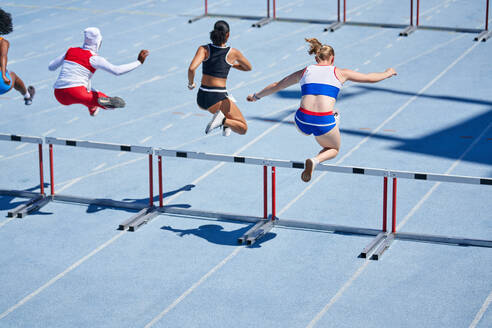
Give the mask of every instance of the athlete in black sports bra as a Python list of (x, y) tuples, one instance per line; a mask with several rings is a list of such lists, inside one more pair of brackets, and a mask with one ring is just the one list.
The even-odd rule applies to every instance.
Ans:
[(205, 131), (207, 134), (214, 129), (219, 127), (223, 127), (223, 135), (228, 136), (231, 130), (239, 134), (245, 134), (247, 131), (247, 123), (232, 97), (228, 93), (226, 87), (227, 76), (231, 67), (244, 71), (250, 71), (252, 66), (239, 50), (225, 46), (229, 36), (229, 25), (224, 21), (220, 20), (215, 23), (214, 30), (210, 32), (210, 38), (212, 43), (199, 47), (189, 67), (188, 74), (189, 83), (187, 87), (191, 90), (195, 88), (194, 78), (196, 69), (202, 64), (202, 78), (197, 97), (197, 103), (200, 108), (206, 110), (214, 114), (213, 118), (208, 124)]

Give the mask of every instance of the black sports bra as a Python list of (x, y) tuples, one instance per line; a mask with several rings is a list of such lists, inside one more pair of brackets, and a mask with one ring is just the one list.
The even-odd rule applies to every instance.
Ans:
[(221, 47), (211, 44), (206, 45), (207, 49), (208, 47), (209, 54), (208, 58), (202, 62), (202, 73), (215, 77), (222, 78), (227, 78), (229, 72), (232, 65), (227, 62), (226, 58), (231, 48), (229, 47)]

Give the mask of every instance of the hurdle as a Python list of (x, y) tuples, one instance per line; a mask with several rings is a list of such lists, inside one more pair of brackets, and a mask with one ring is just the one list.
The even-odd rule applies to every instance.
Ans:
[(416, 26), (415, 24), (416, 29), (429, 30), (444, 31), (455, 32), (479, 34), (474, 38), (474, 41), (482, 41), (484, 42), (491, 37), (491, 33), (488, 29), (489, 4), (489, 0), (485, 0), (485, 23), (483, 29), (477, 28), (456, 27), (440, 26), (425, 25), (421, 25), (419, 21), (420, 15), (420, 0), (416, 0)]
[[(188, 23), (192, 23), (203, 18), (208, 17), (219, 17), (230, 18), (251, 20), (255, 20), (256, 22), (252, 24), (252, 27), (257, 27), (259, 28), (267, 24), (276, 19), (275, 15), (276, 9), (276, 0), (272, 0), (273, 4), (272, 5), (272, 10), (269, 9), (271, 9), (270, 0), (266, 0), (266, 12), (265, 16), (261, 16), (241, 15), (230, 14), (210, 13), (208, 7), (208, 0), (204, 0), (204, 14), (192, 18), (188, 20)], [(272, 11), (272, 15), (269, 13)]]
[[(281, 219), (276, 216), (275, 209), (276, 194), (275, 181), (276, 168), (280, 167), (291, 169), (304, 169), (304, 162), (229, 155), (177, 150), (155, 149), (155, 153), (159, 159), (159, 163), (162, 163), (162, 157), (182, 158), (251, 165), (263, 166), (263, 202), (264, 212), (262, 217), (238, 215), (227, 213), (208, 212), (204, 211), (163, 207), (162, 198), (162, 164), (159, 165), (160, 212), (164, 213), (197, 217), (213, 217), (218, 219), (249, 222), (256, 224), (237, 240), (239, 244), (246, 242), (247, 245), (252, 245), (275, 226), (316, 230), (376, 237), (362, 251), (359, 255), (360, 258), (369, 258), (373, 260), (379, 260), (395, 239), (468, 246), (487, 247), (492, 248), (492, 240), (470, 239), (471, 238), (409, 233), (396, 231), (397, 179), (481, 185), (482, 186), (492, 186), (492, 178), (487, 178), (441, 174), (388, 170), (382, 169), (321, 164), (316, 167), (316, 171), (324, 171), (349, 174), (377, 176), (383, 178), (382, 215), (382, 230), (322, 223), (313, 223), (288, 219)], [(267, 212), (267, 166), (272, 168), (272, 176), (271, 181), (272, 187), (272, 211), (269, 219)], [(388, 179), (392, 179), (391, 212), (391, 231), (388, 231), (387, 215), (388, 195)]]
[(0, 190), (0, 194), (5, 195), (10, 195), (20, 197), (26, 197), (31, 198), (29, 201), (20, 205), (8, 212), (8, 217), (13, 217), (22, 218), (35, 211), (40, 209), (50, 201), (46, 196), (44, 190), (43, 158), (43, 139), (39, 137), (16, 135), (0, 134), (0, 140), (4, 141), (21, 142), (25, 143), (38, 144), (39, 180), (40, 178), (40, 193), (35, 193), (23, 191), (14, 192), (9, 190)]
[[(118, 230), (124, 230), (128, 229), (133, 232), (142, 224), (156, 215), (153, 203), (153, 151), (152, 147), (130, 145), (126, 145), (98, 142), (79, 140), (50, 137), (46, 137), (45, 142), (49, 145), (50, 167), (50, 181), (51, 197), (55, 200), (65, 202), (91, 204), (109, 207), (117, 207), (138, 210), (140, 211), (119, 225)], [(55, 194), (54, 183), (54, 170), (53, 145), (57, 145), (115, 151), (120, 151), (144, 154), (148, 154), (149, 198), (149, 204), (146, 206), (142, 204), (131, 204), (121, 201), (95, 199), (75, 196), (63, 195)], [(137, 226), (135, 224), (136, 220), (141, 223)]]

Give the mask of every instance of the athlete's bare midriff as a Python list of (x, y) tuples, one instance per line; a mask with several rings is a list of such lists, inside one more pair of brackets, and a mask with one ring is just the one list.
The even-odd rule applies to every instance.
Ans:
[(334, 98), (322, 95), (304, 95), (302, 97), (300, 106), (305, 109), (314, 112), (326, 112), (333, 111), (336, 100)]
[(213, 87), (226, 87), (226, 83), (227, 79), (223, 78), (220, 78), (205, 74), (202, 75), (201, 84), (203, 85)]

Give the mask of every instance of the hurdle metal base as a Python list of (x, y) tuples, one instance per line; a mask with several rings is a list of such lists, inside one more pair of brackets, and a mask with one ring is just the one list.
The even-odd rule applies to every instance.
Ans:
[(359, 258), (368, 258), (369, 256), (376, 247), (387, 238), (387, 233), (383, 232), (381, 232), (367, 245), (359, 255)]
[(391, 245), (395, 238), (393, 233), (392, 233), (388, 235), (387, 235), (383, 242), (382, 242), (371, 257), (371, 260), (379, 260), (383, 254)]
[(414, 26), (407, 26), (404, 30), (399, 33), (399, 36), (403, 36), (407, 37), (408, 36), (415, 31), (416, 31), (416, 27)]
[(207, 17), (209, 15), (199, 15), (201, 16), (197, 16), (192, 18), (188, 20), (188, 24), (189, 22), (190, 24), (203, 18)]
[(47, 197), (44, 195), (39, 195), (39, 194), (27, 202), (18, 206), (12, 210), (8, 212), (7, 217), (12, 217), (23, 218), (27, 216), (29, 214), (40, 209), (48, 203), (51, 199), (52, 198)]
[(266, 219), (259, 221), (242, 236), (237, 240), (238, 244), (242, 244), (245, 243), (249, 236), (253, 234), (256, 231), (262, 226), (268, 222), (268, 220)]
[(273, 19), (269, 17), (264, 17), (266, 18), (263, 18), (257, 22), (252, 24), (252, 27), (256, 27), (259, 28), (263, 26), (268, 24), (273, 21)]
[(492, 38), (492, 31), (483, 30), (479, 35), (474, 38), (474, 41), (480, 41), (484, 42), (488, 40), (491, 36)]
[(146, 224), (156, 216), (158, 215), (158, 213), (155, 209), (154, 207), (149, 207), (143, 209), (125, 221), (119, 225), (118, 230), (126, 230), (134, 232), (135, 231), (139, 228), (145, 224)]
[(329, 32), (334, 32), (343, 26), (343, 23), (341, 22), (336, 22), (324, 28), (324, 32), (331, 31)]

